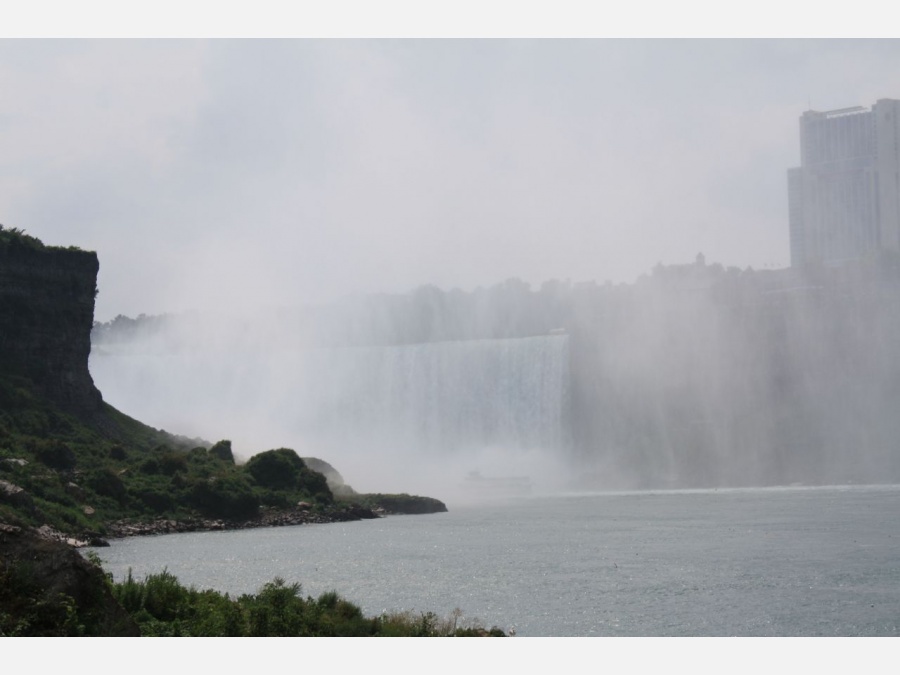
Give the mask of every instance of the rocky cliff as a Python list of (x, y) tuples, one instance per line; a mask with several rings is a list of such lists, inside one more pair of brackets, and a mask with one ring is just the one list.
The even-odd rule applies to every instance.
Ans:
[(18, 231), (0, 227), (0, 372), (29, 378), (38, 390), (63, 409), (80, 414), (89, 414), (101, 410), (102, 398), (89, 373), (88, 358), (99, 262), (95, 252), (44, 246), (41, 242)]

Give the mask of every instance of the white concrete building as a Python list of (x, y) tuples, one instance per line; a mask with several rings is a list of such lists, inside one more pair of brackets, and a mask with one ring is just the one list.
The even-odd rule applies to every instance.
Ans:
[(869, 109), (860, 106), (826, 112), (806, 111), (800, 119), (801, 166), (788, 171), (791, 264), (798, 267), (811, 262), (834, 264), (873, 255), (884, 249), (900, 251), (900, 100), (880, 99)]

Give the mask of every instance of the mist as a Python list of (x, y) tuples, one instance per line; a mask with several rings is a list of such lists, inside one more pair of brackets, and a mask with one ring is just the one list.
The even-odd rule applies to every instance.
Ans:
[(568, 335), (491, 337), (476, 318), (475, 325), (455, 327), (474, 332), (472, 340), (449, 339), (452, 316), (436, 317), (433, 301), (443, 295), (433, 290), (389, 314), (377, 300), (362, 317), (359, 304), (337, 308), (326, 327), (321, 311), (257, 314), (253, 320), (196, 314), (125, 319), (95, 326), (91, 371), (106, 400), (149, 424), (199, 439), (230, 438), (237, 456), (245, 458), (266, 449), (285, 446), (330, 462), (356, 490), (432, 493), (461, 502), (484, 497), (466, 481), (473, 472), (484, 479), (522, 477), (541, 492), (561, 487), (570, 439), (568, 422), (569, 370)]
[[(833, 279), (828, 271), (789, 271), (786, 168), (798, 165), (797, 119), (804, 110), (841, 108), (899, 95), (898, 40), (303, 40), (0, 40), (0, 221), (52, 244), (97, 250), (100, 261), (97, 321), (91, 370), (107, 402), (158, 428), (211, 441), (229, 437), (243, 456), (281, 445), (332, 462), (357, 490), (455, 491), (469, 474), (528, 477), (535, 489), (672, 487), (878, 481), (897, 475), (893, 420), (896, 329), (889, 267)], [(135, 327), (115, 317), (143, 317)], [(710, 264), (694, 265), (699, 251)]]
[(208, 440), (229, 437), (244, 457), (271, 447), (287, 446), (333, 463), (355, 489), (426, 492), (461, 501), (474, 499), (467, 476), (525, 479), (535, 491), (663, 489), (874, 483), (900, 481), (900, 453), (896, 448), (900, 321), (897, 267), (892, 260), (835, 269), (753, 271), (707, 263), (700, 255), (694, 263), (656, 267), (633, 284), (546, 282), (537, 290), (516, 279), (468, 293), (424, 287), (407, 294), (370, 296), (318, 307), (256, 315), (252, 321), (193, 314), (118, 320), (95, 327), (91, 371), (108, 401), (151, 424)]
[(698, 251), (729, 266), (778, 269), (788, 265), (785, 169), (798, 163), (797, 118), (808, 106), (827, 109), (873, 101), (900, 89), (896, 68), (900, 44), (894, 40), (70, 40), (0, 41), (0, 84), (2, 92), (0, 220), (53, 244), (97, 250), (101, 263), (96, 315), (103, 322), (116, 316), (332, 302), (349, 294), (402, 293), (426, 284), (469, 291), (514, 277), (536, 286), (549, 279), (630, 283), (657, 264), (688, 262)]

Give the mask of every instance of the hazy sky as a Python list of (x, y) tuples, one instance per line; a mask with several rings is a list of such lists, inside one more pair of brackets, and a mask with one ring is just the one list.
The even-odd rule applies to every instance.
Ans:
[(64, 40), (6, 40), (0, 40), (0, 223), (24, 229), (48, 243), (97, 250), (101, 263), (96, 319), (213, 306), (284, 305), (327, 300), (354, 292), (404, 292), (425, 283), (468, 290), (516, 276), (537, 286), (547, 278), (631, 282), (654, 265), (689, 262), (701, 251), (709, 261), (755, 269), (788, 265), (786, 169), (799, 163), (798, 116), (811, 105), (819, 110), (871, 104), (878, 98), (900, 98), (900, 40)]

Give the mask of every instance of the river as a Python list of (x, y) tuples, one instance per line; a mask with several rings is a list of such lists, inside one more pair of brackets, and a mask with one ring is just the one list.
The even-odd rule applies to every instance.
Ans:
[(305, 596), (335, 590), (371, 614), (394, 610), (431, 611), (446, 617), (458, 608), (464, 617), (529, 636), (900, 636), (900, 486), (832, 487), (558, 494), (471, 506), (450, 506), (449, 513), (418, 516), (395, 516), (372, 521), (223, 532), (179, 534), (118, 540), (96, 551), (118, 581), (131, 569), (137, 577), (167, 569), (186, 584), (238, 594), (255, 591), (276, 576), (301, 584)]

